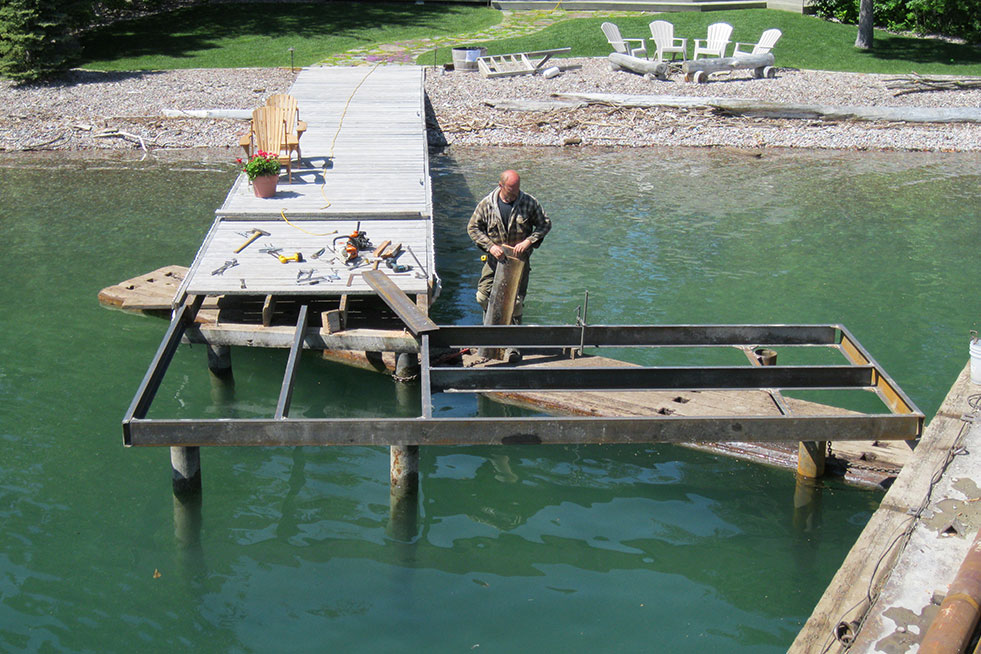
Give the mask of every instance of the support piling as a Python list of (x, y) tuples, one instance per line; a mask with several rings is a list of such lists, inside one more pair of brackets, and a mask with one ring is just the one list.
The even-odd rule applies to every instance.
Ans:
[(395, 354), (396, 362), (395, 371), (393, 377), (396, 382), (404, 383), (416, 380), (419, 376), (420, 368), (418, 357), (415, 353), (406, 353), (404, 352)]
[[(797, 473), (800, 477), (807, 479), (815, 479), (824, 475), (827, 445), (827, 441), (799, 441)], [(766, 348), (757, 348), (753, 352), (761, 366), (775, 366), (777, 362), (777, 353), (773, 350)]]
[(215, 376), (221, 378), (230, 378), (232, 375), (232, 367), (230, 350), (230, 346), (208, 344), (208, 367), (210, 372)]
[(390, 446), (390, 532), (397, 540), (411, 540), (415, 536), (417, 528), (419, 473), (419, 446), (411, 445), (407, 446)]
[(173, 491), (176, 496), (183, 496), (201, 492), (202, 487), (200, 461), (200, 447), (170, 447)]

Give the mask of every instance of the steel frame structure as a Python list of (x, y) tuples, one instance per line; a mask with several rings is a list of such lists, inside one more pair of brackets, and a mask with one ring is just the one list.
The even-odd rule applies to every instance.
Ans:
[[(375, 446), (549, 443), (741, 442), (916, 439), (922, 431), (924, 415), (843, 325), (653, 325), (463, 326), (409, 325), (420, 345), (421, 408), (417, 418), (313, 419), (288, 417), (296, 372), (308, 332), (306, 307), (301, 308), (275, 413), (269, 419), (150, 419), (146, 416), (187, 326), (191, 324), (203, 298), (179, 306), (122, 422), (125, 446), (251, 446), (346, 445)], [(790, 389), (863, 389), (877, 393), (889, 411), (875, 414), (794, 416), (781, 407), (781, 415), (598, 417), (493, 417), (449, 418), (432, 416), (432, 397), (438, 392), (609, 391), (671, 389), (765, 390), (774, 393)], [(845, 365), (645, 367), (571, 367), (558, 369), (506, 366), (470, 368), (432, 366), (430, 351), (470, 347), (532, 347), (558, 351), (594, 347), (729, 347), (750, 348), (785, 346), (819, 346), (837, 349), (844, 357)]]

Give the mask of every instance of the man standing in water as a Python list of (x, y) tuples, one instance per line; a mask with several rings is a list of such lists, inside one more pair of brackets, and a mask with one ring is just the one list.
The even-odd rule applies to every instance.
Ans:
[[(506, 260), (507, 254), (501, 246), (505, 245), (513, 247), (513, 256), (528, 261), (533, 249), (538, 248), (551, 227), (551, 223), (538, 201), (532, 196), (520, 190), (520, 177), (515, 170), (506, 170), (500, 176), (498, 187), (480, 201), (468, 223), (468, 234), (477, 246), (489, 254), (483, 266), (477, 287), (476, 298), (479, 305), (486, 311), (498, 263)], [(526, 265), (520, 281), (511, 324), (520, 324), (525, 294), (527, 289), (530, 266)]]

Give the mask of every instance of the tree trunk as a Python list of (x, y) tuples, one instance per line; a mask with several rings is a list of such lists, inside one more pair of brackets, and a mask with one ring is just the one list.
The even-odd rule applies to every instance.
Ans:
[(855, 44), (856, 48), (867, 50), (873, 48), (874, 6), (874, 0), (860, 0), (860, 5), (857, 37)]

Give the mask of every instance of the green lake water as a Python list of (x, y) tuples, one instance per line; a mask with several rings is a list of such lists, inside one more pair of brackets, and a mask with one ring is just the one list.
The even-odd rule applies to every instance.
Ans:
[[(543, 446), (422, 448), (419, 529), (409, 537), (391, 530), (388, 507), (388, 451), (383, 448), (227, 448), (202, 451), (204, 492), (199, 504), (181, 505), (172, 499), (167, 449), (123, 449), (120, 421), (166, 327), (165, 321), (99, 307), (99, 289), (161, 266), (190, 263), (236, 174), (227, 152), (142, 160), (129, 156), (9, 155), (0, 157), (0, 286), (4, 299), (0, 327), (0, 652), (342, 651), (781, 652), (789, 645), (882, 495), (827, 480), (808, 509), (795, 513), (792, 473), (672, 446)], [(928, 416), (933, 414), (967, 359), (968, 332), (978, 321), (981, 156), (898, 153), (765, 152), (761, 158), (715, 150), (600, 150), (462, 149), (432, 157), (438, 267), (445, 286), (433, 315), (441, 323), (478, 323), (473, 294), (480, 257), (464, 233), (475, 201), (492, 187), (501, 168), (515, 167), (553, 219), (554, 230), (534, 257), (526, 323), (571, 323), (587, 289), (591, 323), (840, 322), (850, 329)], [(287, 355), (281, 351), (234, 349), (235, 395), (227, 397), (208, 383), (205, 349), (182, 348), (153, 408), (162, 415), (271, 415)], [(393, 415), (401, 410), (390, 380), (305, 356), (294, 415)], [(476, 409), (465, 401), (441, 401), (440, 410), (465, 414)]]

